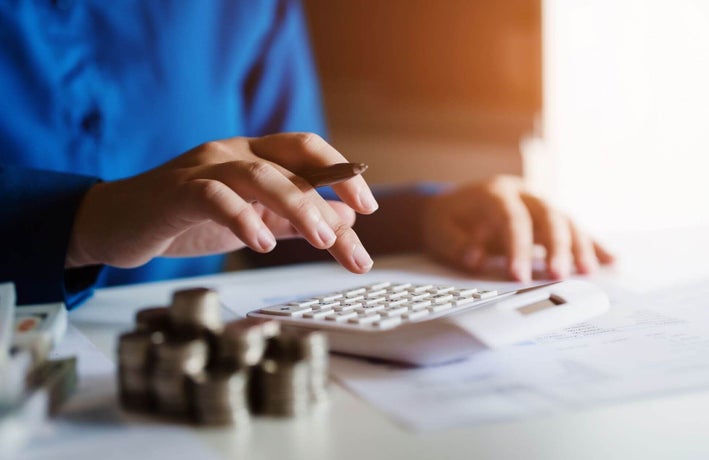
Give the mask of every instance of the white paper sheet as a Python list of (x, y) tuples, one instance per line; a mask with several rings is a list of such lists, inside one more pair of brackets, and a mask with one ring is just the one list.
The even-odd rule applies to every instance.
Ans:
[(408, 369), (347, 358), (333, 359), (332, 370), (335, 377), (365, 400), (403, 425), (416, 431), (435, 430), (495, 421), (503, 421), (676, 392), (709, 388), (709, 280), (681, 287), (641, 296), (609, 288), (613, 306), (610, 312), (592, 321), (540, 338), (536, 341), (496, 351), (480, 353), (465, 361), (431, 368)]

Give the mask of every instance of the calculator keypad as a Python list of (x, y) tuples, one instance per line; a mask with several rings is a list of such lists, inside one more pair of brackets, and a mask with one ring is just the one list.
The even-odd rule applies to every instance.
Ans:
[(289, 303), (262, 308), (258, 313), (296, 320), (300, 322), (324, 322), (345, 324), (349, 326), (379, 329), (388, 329), (405, 323), (423, 320), (469, 307), (477, 302), (496, 297), (499, 292), (492, 290), (482, 290), (474, 288), (457, 288), (453, 286), (438, 286), (430, 284), (421, 284), (381, 282), (370, 285), (336, 292), (313, 298), (294, 301)]

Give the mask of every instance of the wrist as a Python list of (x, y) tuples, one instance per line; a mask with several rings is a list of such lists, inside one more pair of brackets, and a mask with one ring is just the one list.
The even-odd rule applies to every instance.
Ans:
[(102, 263), (97, 257), (94, 257), (89, 249), (91, 240), (92, 230), (95, 226), (93, 219), (97, 218), (92, 210), (97, 197), (106, 184), (101, 182), (93, 185), (85, 194), (75, 214), (66, 254), (65, 265), (67, 269), (94, 265), (98, 265)]

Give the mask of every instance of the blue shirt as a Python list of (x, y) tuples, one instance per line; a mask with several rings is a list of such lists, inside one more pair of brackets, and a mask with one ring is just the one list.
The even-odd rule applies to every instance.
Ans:
[(222, 256), (181, 259), (156, 259), (141, 268), (126, 270), (93, 267), (64, 271), (64, 261), (74, 215), (86, 190), (98, 180), (111, 180), (138, 174), (209, 140), (238, 136), (257, 136), (280, 131), (324, 131), (319, 94), (300, 4), (294, 0), (251, 1), (183, 0), (165, 1), (147, 0), (0, 0), (0, 281), (15, 281), (20, 303), (63, 300), (70, 306), (80, 301), (92, 284), (109, 285), (211, 273), (221, 269)]

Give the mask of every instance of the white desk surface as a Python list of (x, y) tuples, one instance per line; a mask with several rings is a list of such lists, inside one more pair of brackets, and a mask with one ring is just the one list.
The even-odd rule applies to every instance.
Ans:
[[(194, 429), (202, 439), (226, 458), (271, 459), (361, 459), (365, 458), (440, 459), (464, 458), (473, 459), (626, 459), (709, 458), (709, 391), (636, 401), (593, 409), (506, 423), (497, 423), (424, 434), (409, 433), (338, 385), (331, 385), (331, 405), (325, 411), (296, 419), (277, 419), (255, 418), (248, 429)], [(598, 275), (599, 279), (612, 279), (631, 289), (656, 288), (709, 277), (709, 229), (685, 229), (624, 236), (608, 239), (621, 258), (617, 266)], [(264, 269), (175, 281), (101, 290), (84, 306), (70, 314), (70, 322), (81, 331), (113, 361), (117, 333), (130, 328), (134, 306), (160, 305), (167, 302), (172, 291), (181, 286), (261, 283), (276, 282), (282, 276), (304, 268), (294, 266), (286, 268)], [(389, 258), (377, 261), (377, 267), (401, 268), (404, 261), (410, 268), (411, 259)], [(112, 321), (102, 321), (109, 310)]]

